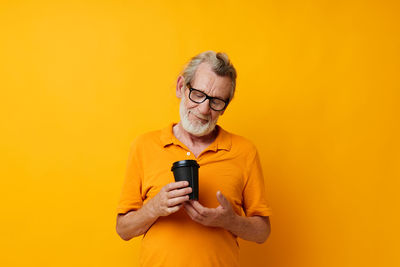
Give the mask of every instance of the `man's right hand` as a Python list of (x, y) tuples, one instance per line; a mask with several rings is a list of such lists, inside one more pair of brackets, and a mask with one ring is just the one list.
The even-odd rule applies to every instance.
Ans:
[(161, 216), (167, 216), (178, 211), (182, 206), (184, 202), (189, 200), (188, 194), (192, 193), (192, 188), (187, 186), (190, 184), (186, 181), (181, 181), (179, 182), (175, 182), (168, 184), (162, 188), (158, 194), (150, 200), (148, 204), (150, 204), (150, 209), (153, 215), (157, 218)]
[(125, 214), (118, 214), (116, 229), (121, 238), (125, 240), (129, 240), (133, 237), (144, 234), (160, 216), (166, 216), (176, 212), (182, 207), (185, 201), (189, 200), (188, 194), (192, 192), (192, 188), (188, 187), (188, 181), (183, 181), (181, 182), (176, 182), (168, 184), (162, 188), (158, 194), (151, 199), (139, 209), (135, 211), (131, 211)]

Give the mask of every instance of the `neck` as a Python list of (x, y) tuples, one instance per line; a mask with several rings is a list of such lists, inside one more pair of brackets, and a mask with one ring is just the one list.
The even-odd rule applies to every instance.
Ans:
[(211, 144), (216, 138), (218, 134), (218, 130), (216, 126), (213, 131), (207, 135), (203, 136), (197, 136), (193, 135), (185, 130), (182, 125), (180, 121), (179, 123), (174, 126), (173, 128), (173, 132), (176, 137), (177, 138), (185, 144), (189, 144), (189, 146), (194, 146), (207, 144)]

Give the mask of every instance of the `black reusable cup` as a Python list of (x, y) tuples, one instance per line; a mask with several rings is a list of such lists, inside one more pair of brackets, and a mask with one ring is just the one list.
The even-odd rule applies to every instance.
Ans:
[(178, 161), (173, 163), (171, 170), (173, 172), (175, 179), (176, 182), (183, 181), (189, 181), (189, 187), (193, 188), (192, 189), (192, 193), (189, 194), (189, 199), (192, 200), (198, 200), (198, 194), (199, 190), (198, 185), (198, 168), (200, 167), (196, 161), (194, 160), (181, 160), (183, 161)]

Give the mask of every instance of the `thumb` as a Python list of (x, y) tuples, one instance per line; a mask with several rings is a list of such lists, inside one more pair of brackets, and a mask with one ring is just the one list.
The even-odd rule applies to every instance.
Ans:
[(223, 208), (228, 208), (230, 204), (229, 203), (229, 202), (223, 194), (219, 191), (217, 191), (217, 194), (216, 194), (218, 202), (220, 203)]

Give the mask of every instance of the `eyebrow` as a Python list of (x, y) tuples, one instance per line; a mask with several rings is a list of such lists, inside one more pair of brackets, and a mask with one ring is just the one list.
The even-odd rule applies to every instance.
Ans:
[(209, 95), (203, 91), (203, 90), (192, 87), (193, 86), (189, 83), (188, 82), (189, 87), (196, 90), (201, 92), (209, 96), (209, 97), (216, 98), (220, 99), (226, 102), (229, 102), (229, 97), (226, 99), (222, 97), (218, 96), (213, 96)]

